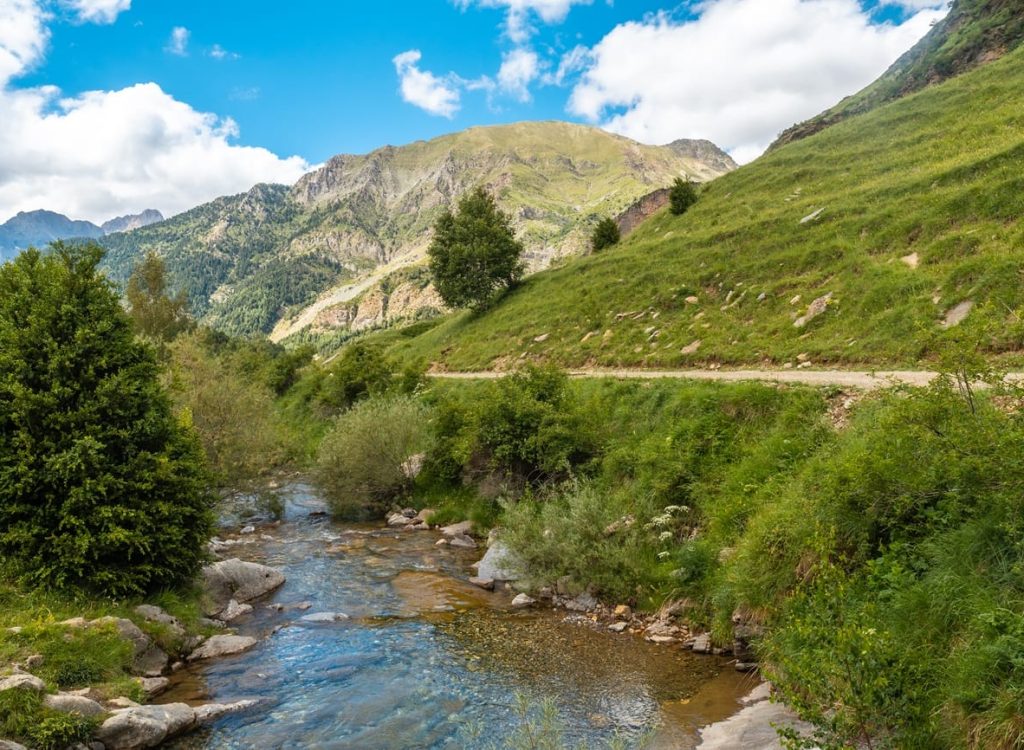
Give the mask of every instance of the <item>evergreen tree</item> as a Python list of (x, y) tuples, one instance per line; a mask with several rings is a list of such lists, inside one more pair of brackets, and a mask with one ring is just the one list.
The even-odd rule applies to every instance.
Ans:
[(698, 199), (697, 185), (677, 177), (670, 190), (670, 208), (672, 213), (676, 215), (683, 215)]
[(134, 269), (128, 281), (126, 293), (129, 306), (129, 313), (139, 332), (158, 341), (168, 342), (193, 324), (189, 316), (188, 296), (184, 291), (172, 296), (168, 289), (166, 268), (163, 260), (155, 252), (149, 252)]
[(592, 235), (591, 242), (592, 248), (594, 252), (598, 252), (619, 242), (621, 238), (620, 230), (616, 222), (612, 219), (606, 217), (599, 222)]
[(199, 569), (212, 528), (211, 495), (201, 449), (191, 430), (174, 420), (168, 399), (158, 384), (158, 366), (152, 348), (138, 340), (114, 290), (97, 269), (104, 252), (96, 244), (68, 247), (57, 242), (49, 255), (31, 249), (0, 268), (0, 555), (12, 575), (30, 584), (63, 589), (82, 588), (120, 598), (188, 582)]
[(510, 217), (499, 209), (493, 197), (484, 188), (479, 188), (460, 199), (456, 212), (447, 211), (436, 221), (434, 237), (428, 251), (432, 276), (435, 286), (447, 306), (455, 308), (470, 307), (479, 309), (487, 304), (498, 290), (512, 286), (521, 278), (523, 271), (521, 257), (525, 248), (514, 236)]

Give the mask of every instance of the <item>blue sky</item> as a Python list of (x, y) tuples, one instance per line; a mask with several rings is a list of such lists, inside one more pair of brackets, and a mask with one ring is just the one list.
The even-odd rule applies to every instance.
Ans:
[(659, 143), (682, 137), (707, 137), (745, 161), (755, 157), (781, 128), (818, 111), (871, 81), (943, 15), (943, 0), (707, 0), (701, 3), (640, 0), (396, 0), (386, 3), (243, 0), (0, 0), (0, 165), (0, 222), (16, 211), (43, 206), (92, 220), (153, 206), (171, 214), (223, 193), (241, 191), (257, 181), (289, 181), (336, 153), (367, 151), (473, 126), (529, 119), (570, 119), (600, 126), (646, 142)]

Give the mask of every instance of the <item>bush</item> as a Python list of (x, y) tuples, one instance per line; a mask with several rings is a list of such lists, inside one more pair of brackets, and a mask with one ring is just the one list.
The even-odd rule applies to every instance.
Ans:
[(594, 231), (591, 238), (591, 247), (594, 252), (598, 252), (614, 245), (620, 241), (621, 237), (620, 231), (617, 223), (612, 219), (606, 217), (599, 222)]
[(693, 205), (697, 202), (699, 195), (696, 183), (685, 181), (681, 178), (676, 178), (670, 190), (670, 211), (675, 215), (683, 215)]
[(335, 512), (342, 517), (357, 517), (380, 512), (411, 486), (412, 479), (405, 463), (412, 457), (426, 450), (429, 442), (429, 412), (420, 402), (408, 396), (376, 397), (360, 403), (339, 417), (322, 443), (317, 460), (316, 476)]
[(470, 307), (478, 309), (486, 305), (499, 289), (511, 287), (521, 278), (523, 271), (521, 257), (524, 251), (524, 245), (515, 239), (509, 216), (498, 209), (495, 199), (482, 187), (464, 196), (459, 202), (456, 212), (446, 211), (437, 221), (434, 227), (434, 237), (428, 249), (429, 265), (435, 287), (445, 304), (452, 308)]
[(157, 363), (152, 349), (135, 338), (131, 323), (108, 281), (96, 270), (104, 252), (97, 245), (66, 247), (58, 243), (47, 256), (31, 249), (0, 268), (0, 550), (18, 578), (31, 584), (61, 589), (79, 587), (118, 597), (172, 587), (192, 579), (199, 568), (212, 527), (211, 494), (200, 445), (190, 430), (174, 421), (169, 401), (159, 385)]
[(336, 413), (350, 407), (358, 401), (371, 396), (381, 396), (391, 389), (396, 371), (394, 363), (387, 359), (380, 348), (364, 342), (356, 342), (345, 347), (334, 362), (324, 372), (317, 397), (318, 405), (325, 410)]

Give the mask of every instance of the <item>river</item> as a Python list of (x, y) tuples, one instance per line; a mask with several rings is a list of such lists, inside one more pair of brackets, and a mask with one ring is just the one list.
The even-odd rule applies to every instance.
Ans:
[[(616, 635), (550, 609), (511, 610), (509, 592), (488, 593), (466, 582), (481, 551), (437, 547), (438, 533), (398, 531), (334, 522), (324, 515), (325, 505), (309, 487), (297, 484), (286, 491), (283, 518), (276, 524), (260, 524), (253, 535), (221, 534), (237, 540), (229, 555), (274, 566), (287, 575), (287, 583), (233, 624), (240, 634), (258, 636), (261, 644), (245, 654), (189, 667), (177, 673), (162, 702), (228, 702), (245, 698), (263, 699), (256, 711), (224, 718), (210, 727), (176, 742), (173, 748), (329, 748), (339, 750), (384, 750), (512, 747), (526, 712), (535, 722), (546, 709), (562, 732), (565, 747), (685, 749), (697, 746), (697, 728), (733, 714), (755, 683), (738, 673), (723, 659), (695, 655), (675, 647), (656, 646), (630, 634)], [(348, 619), (327, 623), (304, 622), (303, 616), (342, 612)]]

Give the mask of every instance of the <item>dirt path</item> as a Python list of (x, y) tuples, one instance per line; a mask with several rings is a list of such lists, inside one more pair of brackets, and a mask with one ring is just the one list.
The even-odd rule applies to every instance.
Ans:
[[(836, 386), (872, 390), (899, 384), (922, 386), (929, 384), (938, 374), (930, 371), (875, 371), (820, 370), (660, 370), (610, 369), (569, 370), (571, 376), (577, 378), (666, 379), (679, 379), (733, 382), (754, 381), (824, 386)], [(509, 373), (485, 371), (481, 372), (431, 372), (431, 377), (450, 379), (462, 379), (473, 380), (502, 378)], [(1016, 374), (1013, 379), (1021, 379)]]

